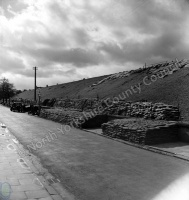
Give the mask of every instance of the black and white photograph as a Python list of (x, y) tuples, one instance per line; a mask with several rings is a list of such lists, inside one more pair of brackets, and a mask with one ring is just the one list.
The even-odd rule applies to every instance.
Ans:
[(0, 200), (189, 200), (189, 0), (0, 0)]

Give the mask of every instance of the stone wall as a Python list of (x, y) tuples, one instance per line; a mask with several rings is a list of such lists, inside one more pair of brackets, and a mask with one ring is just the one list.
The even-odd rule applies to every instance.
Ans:
[(102, 125), (103, 134), (111, 137), (120, 139), (134, 143), (145, 145), (159, 144), (160, 143), (174, 142), (179, 140), (178, 131), (178, 127), (176, 122), (171, 122), (159, 120), (153, 121), (155, 120), (134, 119), (125, 119), (119, 120), (121, 119), (117, 120), (114, 120), (109, 122)]

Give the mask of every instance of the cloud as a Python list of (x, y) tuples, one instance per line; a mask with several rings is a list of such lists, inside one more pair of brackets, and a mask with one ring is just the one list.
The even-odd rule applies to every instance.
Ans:
[(16, 87), (25, 88), (25, 84), (13, 77), (22, 77), (23, 80), (30, 80), (27, 87), (33, 87), (32, 79), (34, 66), (38, 66), (38, 74), (40, 86), (52, 83), (56, 84), (58, 80), (63, 82), (118, 72), (124, 70), (128, 70), (143, 66), (145, 62), (150, 64), (154, 62), (179, 58), (177, 59), (187, 58), (189, 47), (189, 41), (188, 37), (189, 33), (189, 3), (185, 0), (178, 1), (174, 0), (154, 0), (150, 1), (146, 0), (106, 0), (102, 1), (86, 0), (43, 0), (5, 0), (0, 6), (0, 67), (0, 72), (2, 76), (6, 75), (10, 80), (14, 81)]

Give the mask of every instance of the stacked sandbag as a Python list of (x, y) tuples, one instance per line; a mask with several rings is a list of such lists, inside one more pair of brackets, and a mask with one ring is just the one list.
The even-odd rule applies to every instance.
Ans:
[(179, 112), (178, 108), (174, 106), (165, 104), (163, 103), (154, 103), (154, 104), (150, 102), (134, 102), (136, 103), (126, 102), (121, 101), (118, 103), (111, 103), (113, 104), (109, 107), (105, 108), (104, 112), (102, 113), (109, 115), (119, 115), (129, 117), (138, 117), (148, 119), (167, 120), (172, 120), (174, 121), (179, 120), (180, 115)]
[[(86, 112), (90, 112), (95, 110), (99, 113), (99, 107), (101, 111), (99, 114), (110, 115), (119, 115), (127, 117), (136, 117), (148, 119), (167, 120), (174, 120), (172, 121), (179, 120), (180, 114), (178, 108), (174, 106), (165, 104), (163, 103), (141, 102), (128, 102), (124, 101), (114, 102), (108, 102), (101, 100), (101, 101), (97, 99), (63, 99), (61, 100), (57, 100), (57, 101), (54, 105), (55, 108), (62, 108), (65, 110), (74, 110), (82, 112), (84, 111)], [(51, 101), (46, 104), (50, 104)]]
[(132, 127), (128, 128), (128, 127), (112, 123), (108, 122), (109, 123), (105, 123), (102, 125), (103, 135), (106, 135), (111, 137), (120, 139), (134, 143), (141, 144), (145, 144), (145, 136), (146, 132), (143, 130), (137, 130), (136, 128)]
[(156, 119), (169, 120), (179, 120), (179, 112), (178, 108), (174, 106), (168, 105), (161, 103), (158, 104), (158, 103), (154, 105), (154, 115)]
[(91, 99), (72, 99), (66, 98), (68, 99), (62, 99), (58, 100), (54, 106), (54, 107), (59, 108), (64, 108), (66, 110), (72, 110), (85, 111), (89, 111), (96, 108), (99, 104), (99, 100), (95, 99), (97, 98)]
[(67, 124), (74, 127), (81, 127), (82, 123), (84, 123), (85, 122), (83, 118), (83, 113), (81, 112), (73, 111), (69, 111), (53, 109), (42, 109), (40, 115), (40, 117), (62, 123), (63, 124)]
[(178, 141), (178, 130), (177, 123), (173, 121), (169, 121), (156, 120), (132, 119), (120, 119), (118, 120), (114, 120), (107, 123), (102, 124), (102, 126), (103, 134), (111, 137), (120, 139), (134, 143), (145, 145), (146, 144), (150, 145), (153, 144), (172, 142)]

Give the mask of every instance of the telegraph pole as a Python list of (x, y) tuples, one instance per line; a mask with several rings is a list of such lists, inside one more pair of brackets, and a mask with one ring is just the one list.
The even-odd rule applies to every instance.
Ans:
[(34, 100), (36, 103), (36, 71), (38, 68), (37, 67), (33, 67), (34, 73)]
[(40, 107), (41, 96), (40, 89), (39, 90), (38, 95), (38, 99), (39, 103), (38, 103)]

